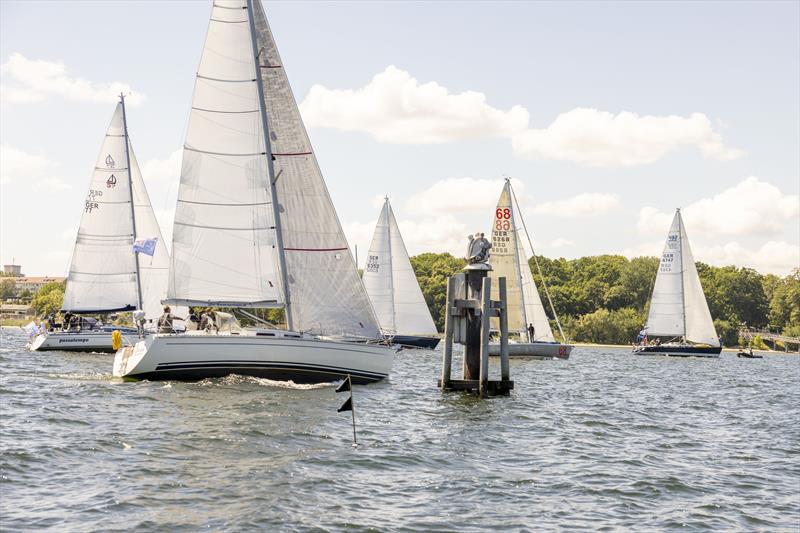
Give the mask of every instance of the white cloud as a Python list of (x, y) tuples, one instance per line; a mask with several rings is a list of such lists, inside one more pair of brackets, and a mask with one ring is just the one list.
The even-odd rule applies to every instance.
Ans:
[(300, 106), (307, 126), (366, 132), (380, 142), (410, 144), (434, 144), (460, 140), (497, 137), (510, 139), (515, 153), (519, 156), (569, 161), (590, 166), (607, 167), (623, 167), (653, 163), (680, 146), (695, 146), (706, 156), (724, 161), (740, 157), (744, 152), (726, 147), (708, 117), (700, 112), (684, 117), (675, 115), (663, 116), (642, 115), (625, 111), (616, 114), (589, 108), (576, 108), (557, 116), (549, 126), (543, 129), (530, 128), (530, 114), (524, 106), (516, 105), (506, 111), (490, 106), (485, 94), (474, 91), (454, 93), (434, 81), (421, 83), (407, 72), (392, 65), (373, 77), (369, 83), (359, 89), (329, 89), (321, 85), (314, 85)]
[(163, 182), (178, 182), (180, 178), (181, 165), (182, 161), (182, 149), (180, 148), (171, 153), (164, 159), (154, 158), (146, 161), (141, 167), (142, 174), (144, 178), (148, 183)]
[(575, 242), (571, 240), (563, 238), (557, 238), (549, 243), (549, 248), (553, 248), (555, 249), (569, 247), (574, 246)]
[(29, 154), (21, 150), (3, 143), (0, 147), (0, 183), (5, 184), (9, 184), (15, 181), (29, 181), (33, 178), (39, 178), (52, 170), (55, 165), (44, 156), (40, 155)]
[[(450, 214), (441, 216), (417, 219), (413, 220), (403, 219), (398, 220), (398, 225), (409, 255), (413, 256), (425, 252), (449, 252), (457, 257), (463, 255), (466, 249), (467, 236), (470, 232), (465, 224)], [(374, 231), (376, 220), (367, 223), (353, 222), (344, 222), (342, 226), (349, 243), (358, 246), (359, 261), (363, 266)]]
[(770, 241), (765, 243), (757, 250), (748, 249), (736, 242), (706, 247), (702, 247), (695, 251), (696, 259), (716, 266), (735, 265), (753, 268), (762, 273), (772, 273), (782, 275), (786, 275), (796, 268), (800, 268), (800, 246), (782, 241)]
[(45, 178), (35, 184), (34, 189), (49, 192), (57, 192), (67, 190), (72, 188), (72, 185), (61, 180), (61, 179), (54, 177), (48, 177), (50, 178)]
[(132, 105), (141, 104), (145, 99), (145, 95), (132, 90), (128, 84), (120, 82), (94, 82), (81, 78), (68, 76), (66, 66), (60, 62), (29, 59), (19, 53), (13, 53), (0, 67), (4, 83), (0, 87), (0, 101), (11, 103), (27, 103), (45, 100), (50, 95), (57, 95), (69, 100), (79, 101), (108, 102), (116, 101), (121, 92), (127, 95), (127, 101)]
[(373, 77), (369, 83), (358, 89), (329, 89), (321, 85), (313, 85), (300, 107), (306, 124), (310, 127), (336, 128), (347, 131), (361, 131), (369, 133), (380, 142), (414, 144), (433, 144), (465, 139), (496, 137), (508, 137), (528, 127), (529, 112), (519, 104), (504, 112), (487, 104), (485, 95), (479, 92), (467, 91), (456, 94), (435, 82), (421, 83), (407, 72), (392, 65)]
[(535, 205), (531, 211), (536, 214), (563, 217), (576, 217), (606, 214), (616, 209), (620, 206), (620, 201), (619, 196), (615, 194), (595, 193), (583, 193), (573, 197), (561, 200), (546, 202)]
[[(449, 178), (436, 182), (428, 188), (411, 196), (407, 203), (407, 210), (411, 213), (426, 215), (464, 213), (472, 212), (485, 213), (488, 222), (500, 196), (505, 181), (501, 178), (492, 179), (463, 177), (461, 178)], [(525, 192), (525, 185), (520, 181), (512, 178), (512, 186), (520, 204), (524, 206)]]
[[(787, 223), (800, 218), (800, 196), (785, 194), (775, 186), (752, 176), (710, 198), (702, 199), (680, 209), (689, 235), (767, 235), (781, 232)], [(674, 215), (673, 211), (663, 212), (653, 207), (645, 207), (640, 210), (638, 225), (639, 231), (643, 233), (666, 233)]]
[(742, 152), (724, 146), (719, 133), (715, 132), (708, 117), (701, 113), (694, 113), (688, 117), (674, 116), (643, 116), (629, 112), (611, 113), (588, 108), (577, 108), (559, 115), (546, 129), (529, 129), (513, 136), (513, 149), (518, 155), (538, 158), (564, 160), (597, 167), (623, 167), (653, 163), (678, 147), (684, 145), (696, 146), (706, 156), (721, 160), (733, 159), (741, 156)]

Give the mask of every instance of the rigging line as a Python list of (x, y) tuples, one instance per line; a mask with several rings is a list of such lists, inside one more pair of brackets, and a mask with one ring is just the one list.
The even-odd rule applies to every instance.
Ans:
[(555, 309), (544, 277), (541, 269), (526, 226), (525, 220), (521, 212), (516, 195), (513, 189), (510, 187), (513, 199), (518, 211), (520, 212), (520, 216), (533, 257), (539, 274), (542, 281), (542, 284), (550, 306), (553, 313), (560, 333), (565, 343), (569, 342), (564, 333), (557, 313)]
[(245, 135), (254, 135), (258, 132), (247, 131), (229, 126), (217, 121), (212, 119), (208, 116), (198, 115), (198, 118), (201, 118), (221, 128), (227, 129), (227, 130), (231, 131)]

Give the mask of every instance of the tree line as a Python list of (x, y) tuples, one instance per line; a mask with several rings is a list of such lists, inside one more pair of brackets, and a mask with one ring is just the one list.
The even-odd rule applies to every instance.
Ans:
[[(660, 259), (653, 257), (639, 257), (631, 259), (617, 255), (603, 255), (571, 259), (538, 257), (539, 265), (568, 340), (583, 342), (626, 344), (631, 342), (646, 322), (649, 300)], [(800, 336), (800, 267), (785, 277), (768, 274), (761, 274), (752, 269), (731, 266), (715, 267), (698, 262), (697, 268), (717, 333), (728, 347), (739, 344), (738, 333), (740, 325), (770, 329), (791, 336)], [(461, 271), (467, 262), (448, 253), (424, 253), (411, 258), (411, 263), (437, 328), (443, 332), (447, 278)], [(50, 283), (41, 288), (30, 303), (39, 316), (44, 316), (61, 308), (65, 283)], [(532, 258), (529, 264), (549, 317), (553, 319), (538, 271)], [(282, 320), (282, 310), (268, 310), (262, 317), (277, 324)]]
[[(634, 340), (646, 321), (650, 297), (659, 263), (657, 257), (639, 257), (631, 259), (618, 255), (601, 255), (573, 259), (537, 257), (555, 309), (570, 341), (627, 344)], [(791, 336), (800, 336), (800, 268), (783, 277), (770, 274), (761, 274), (752, 269), (731, 266), (715, 267), (699, 262), (697, 268), (717, 333), (728, 346), (739, 344), (738, 334), (740, 325), (776, 330)], [(447, 278), (463, 269), (466, 262), (447, 253), (424, 253), (410, 259), (428, 306), (439, 331), (443, 330)], [(536, 265), (531, 257), (529, 264), (549, 317), (553, 319)]]

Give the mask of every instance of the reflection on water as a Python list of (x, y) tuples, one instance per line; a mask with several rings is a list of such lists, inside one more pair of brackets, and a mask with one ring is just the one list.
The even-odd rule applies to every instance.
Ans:
[(761, 360), (740, 359), (725, 353), (720, 360), (637, 358), (620, 349), (576, 348), (570, 361), (512, 361), (513, 396), (482, 401), (458, 394), (441, 395), (435, 388), (440, 362), (438, 353), (407, 350), (398, 353), (390, 382), (354, 387), (360, 447), (352, 449), (349, 413), (335, 413), (340, 402), (332, 385), (296, 385), (236, 376), (193, 383), (124, 382), (110, 377), (111, 355), (27, 352), (24, 338), (16, 330), (4, 330), (0, 344), (0, 521), (3, 529), (107, 530), (288, 529), (433, 531), (595, 529), (796, 530), (800, 521), (800, 357), (773, 355)]

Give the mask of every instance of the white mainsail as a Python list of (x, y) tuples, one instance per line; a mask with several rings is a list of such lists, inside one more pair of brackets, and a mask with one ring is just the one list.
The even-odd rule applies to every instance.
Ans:
[(376, 226), (363, 276), (364, 285), (378, 319), (383, 334), (410, 335), (436, 335), (437, 331), (414, 272), (395, 217), (388, 198), (386, 198)]
[[(260, 2), (241, 0), (217, 0), (213, 5), (209, 28), (197, 76), (185, 146), (176, 213), (168, 299), (177, 303), (251, 307), (286, 307), (292, 328), (316, 333), (379, 336), (378, 326), (320, 171)], [(273, 173), (277, 206), (272, 205), (270, 165)], [(253, 6), (253, 21), (248, 15), (248, 4)], [(256, 46), (254, 59), (253, 30)]]
[[(493, 278), (505, 277), (507, 290), (508, 331), (516, 331), (526, 337), (528, 324), (533, 324), (535, 331), (535, 341), (556, 342), (527, 260), (528, 256), (520, 235), (521, 227), (517, 222), (521, 214), (517, 213), (513, 203), (510, 181), (506, 181), (505, 185), (498, 201), (492, 226), (492, 246), (490, 263), (493, 269), (489, 276)], [(499, 287), (495, 281), (492, 288), (492, 299), (499, 299)], [(499, 329), (498, 319), (492, 318), (493, 329)]]
[(648, 336), (684, 336), (688, 341), (716, 346), (720, 345), (702, 288), (680, 212), (677, 210), (667, 237), (653, 290), (646, 329)]
[(215, 1), (197, 75), (185, 141), (173, 232), (173, 241), (167, 300), (177, 304), (255, 307), (277, 307), (283, 305), (283, 294), (275, 244), (275, 228), (269, 191), (267, 150), (260, 112), (260, 101), (253, 58), (249, 20), (244, 1)]
[(139, 308), (136, 256), (133, 251), (134, 231), (131, 204), (131, 183), (126, 154), (126, 137), (123, 104), (119, 103), (116, 107), (107, 131), (94, 169), (86, 198), (68, 275), (62, 309), (75, 312), (106, 312), (132, 310)]

